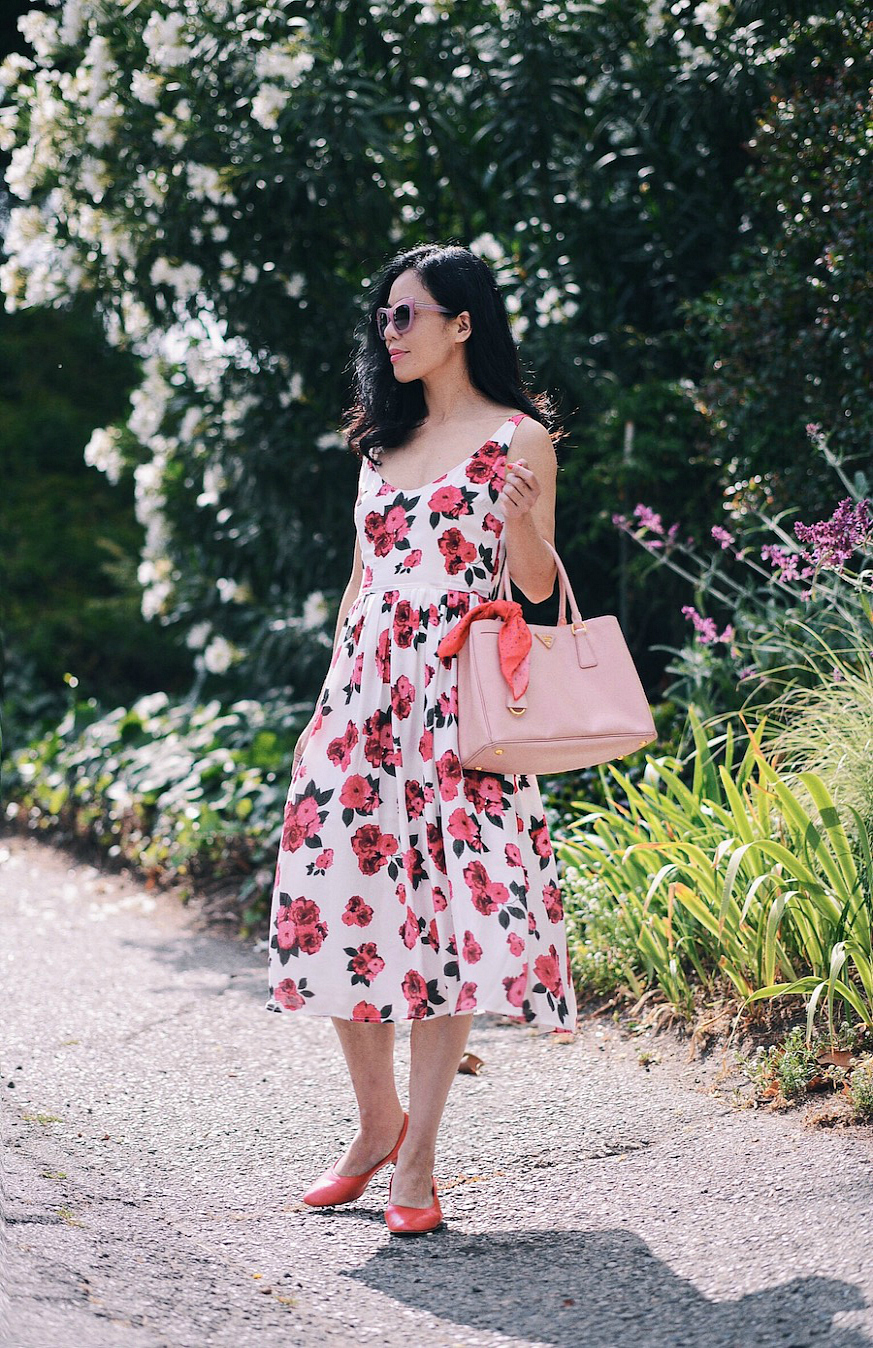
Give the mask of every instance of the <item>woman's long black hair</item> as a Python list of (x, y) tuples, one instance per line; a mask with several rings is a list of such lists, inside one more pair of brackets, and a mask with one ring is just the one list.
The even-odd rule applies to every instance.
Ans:
[(386, 306), (393, 282), (403, 271), (414, 270), (436, 302), (450, 311), (446, 318), (469, 311), (472, 331), (465, 344), (469, 377), (475, 388), (499, 404), (519, 408), (553, 432), (555, 411), (548, 393), (530, 394), (525, 387), (503, 297), (487, 263), (463, 246), (452, 244), (423, 244), (395, 255), (384, 267), (373, 286), (369, 312), (357, 331), (359, 344), (354, 356), (353, 404), (344, 417), (341, 429), (352, 452), (373, 462), (373, 451), (400, 446), (428, 414), (420, 379), (405, 385), (395, 379), (384, 341), (378, 334), (374, 319), (377, 308)]

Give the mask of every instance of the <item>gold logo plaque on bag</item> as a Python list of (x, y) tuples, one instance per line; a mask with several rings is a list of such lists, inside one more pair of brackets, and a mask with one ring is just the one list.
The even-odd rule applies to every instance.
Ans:
[(552, 635), (544, 634), (537, 632), (535, 634), (540, 641), (548, 648), (551, 647), (554, 639)]

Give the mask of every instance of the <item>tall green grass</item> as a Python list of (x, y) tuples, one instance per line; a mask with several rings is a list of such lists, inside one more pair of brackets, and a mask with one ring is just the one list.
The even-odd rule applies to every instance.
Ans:
[(855, 849), (863, 864), (859, 867), (834, 801), (821, 777), (808, 771), (798, 774), (804, 798), (786, 782), (760, 747), (763, 724), (749, 731), (741, 758), (730, 723), (718, 741), (709, 740), (699, 718), (691, 711), (688, 722), (694, 739), (690, 782), (682, 778), (684, 764), (676, 758), (648, 756), (643, 779), (635, 783), (614, 764), (603, 772), (608, 807), (575, 801), (580, 814), (555, 847), (561, 860), (605, 885), (619, 908), (624, 931), (632, 936), (639, 959), (627, 961), (623, 973), (636, 995), (657, 984), (677, 1011), (690, 1012), (696, 984), (713, 991), (727, 978), (745, 1003), (780, 996), (806, 997), (808, 1036), (824, 1001), (831, 1037), (835, 1035), (834, 1006), (837, 999), (873, 1029), (873, 900), (866, 879), (871, 873), (871, 839), (866, 822), (856, 813)]

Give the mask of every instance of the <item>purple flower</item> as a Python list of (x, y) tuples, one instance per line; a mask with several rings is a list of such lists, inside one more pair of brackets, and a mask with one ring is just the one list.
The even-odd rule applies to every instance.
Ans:
[(837, 507), (829, 520), (807, 525), (799, 522), (794, 525), (794, 532), (800, 542), (809, 544), (812, 549), (812, 559), (815, 565), (824, 569), (841, 571), (854, 552), (869, 542), (871, 530), (868, 497), (853, 506), (850, 498), (845, 498)]
[(719, 543), (720, 547), (725, 550), (731, 546), (734, 542), (734, 536), (727, 530), (721, 526), (717, 525), (712, 527), (711, 534), (714, 540)]
[(643, 527), (649, 529), (658, 534), (664, 534), (664, 528), (661, 516), (640, 502), (635, 508), (633, 513)]
[(734, 628), (728, 624), (720, 635), (717, 631), (717, 627), (713, 619), (700, 615), (693, 606), (686, 605), (681, 608), (682, 614), (692, 622), (699, 642), (704, 645), (714, 644), (718, 642), (728, 643), (734, 638)]
[(777, 545), (772, 544), (763, 546), (761, 552), (763, 561), (769, 561), (774, 570), (778, 571), (777, 580), (782, 581), (808, 580), (814, 573), (814, 567), (808, 564), (800, 569), (799, 564), (801, 560), (810, 563), (806, 553), (789, 552)]

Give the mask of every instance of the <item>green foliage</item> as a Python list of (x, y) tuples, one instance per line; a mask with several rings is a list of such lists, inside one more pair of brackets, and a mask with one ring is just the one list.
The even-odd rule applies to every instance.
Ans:
[(805, 423), (819, 423), (832, 433), (835, 451), (846, 459), (867, 459), (873, 427), (869, 390), (873, 350), (873, 239), (871, 232), (869, 146), (873, 118), (869, 65), (873, 31), (868, 8), (849, 4), (824, 17), (804, 18), (791, 28), (773, 70), (773, 87), (749, 144), (754, 160), (740, 187), (750, 227), (744, 244), (706, 300), (693, 308), (709, 350), (708, 373), (700, 390), (715, 432), (716, 449), (732, 477), (764, 474), (778, 506), (819, 507), (817, 466), (802, 434)]
[(310, 708), (242, 701), (223, 710), (216, 700), (205, 705), (172, 704), (164, 693), (141, 697), (133, 706), (104, 713), (91, 701), (75, 703), (57, 729), (26, 749), (13, 754), (7, 784), (7, 818), (24, 820), (29, 828), (92, 842), (109, 857), (123, 859), (162, 884), (183, 880), (221, 882), (234, 886), (243, 925), (262, 915), (269, 898), (293, 748)]
[(751, 1058), (740, 1054), (740, 1062), (749, 1078), (762, 1092), (775, 1085), (786, 1100), (801, 1095), (805, 1090), (808, 1083), (819, 1071), (817, 1060), (821, 1042), (815, 1037), (809, 1042), (802, 1027), (793, 1027), (780, 1043), (763, 1050)]
[(855, 1116), (862, 1121), (873, 1121), (873, 1056), (855, 1067), (851, 1074), (848, 1085), (848, 1094)]
[[(687, 765), (676, 759), (648, 757), (645, 778), (636, 785), (612, 764), (608, 770), (622, 798), (611, 789), (609, 809), (577, 801), (580, 816), (555, 850), (563, 862), (588, 871), (594, 881), (607, 887), (635, 930), (638, 972), (627, 977), (634, 994), (657, 984), (677, 1011), (690, 1011), (695, 984), (715, 992), (726, 978), (746, 1002), (790, 994), (807, 996), (807, 1029), (810, 1033), (822, 997), (833, 1035), (835, 998), (873, 1028), (873, 894), (863, 884), (834, 804), (821, 780), (807, 771), (800, 778), (812, 805), (808, 810), (759, 749), (759, 733), (749, 732), (747, 747), (738, 762), (730, 722), (719, 745), (708, 740), (693, 711), (689, 722), (696, 746)], [(859, 824), (862, 851), (869, 856), (871, 839)], [(684, 767), (692, 768), (690, 783), (682, 779)]]
[[(85, 291), (104, 317), (108, 338), (143, 357), (143, 381), (123, 435), (117, 425), (94, 445), (94, 461), (135, 470), (137, 513), (145, 534), (140, 574), (146, 615), (189, 636), (199, 677), (225, 702), (238, 695), (313, 697), (323, 668), (318, 628), (329, 623), (351, 564), (351, 510), (356, 468), (336, 432), (347, 389), (341, 378), (374, 271), (386, 252), (427, 239), (459, 238), (492, 260), (511, 307), (525, 366), (560, 395), (579, 433), (572, 475), (584, 483), (614, 451), (630, 410), (644, 447), (657, 437), (645, 414), (697, 359), (683, 344), (678, 305), (713, 285), (733, 247), (742, 207), (733, 185), (748, 160), (746, 141), (770, 77), (768, 49), (790, 29), (789, 17), (749, 2), (682, 13), (634, 0), (557, 7), (473, 0), (438, 3), (261, 3), (109, 7), (85, 0), (27, 24), (36, 67), (6, 66), (5, 148), (14, 150), (7, 182), (23, 203), (11, 212), (2, 282), (9, 306), (44, 305)], [(591, 608), (613, 608), (615, 556), (578, 528), (578, 500), (559, 504), (559, 533), (585, 579)], [(675, 420), (657, 453), (666, 479), (678, 481), (696, 453), (691, 420), (670, 394)], [(585, 506), (593, 515), (613, 505), (609, 474)], [(706, 469), (700, 460), (693, 471), (695, 502), (706, 493)], [(314, 589), (323, 615), (314, 625), (303, 614)]]

